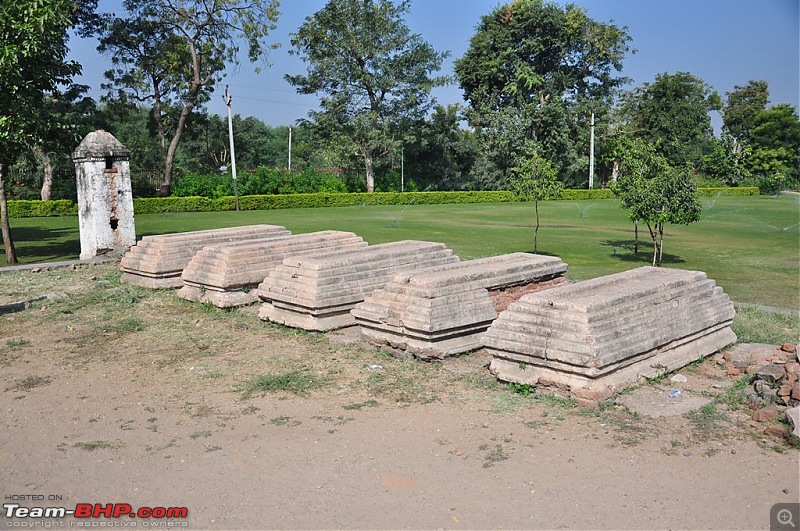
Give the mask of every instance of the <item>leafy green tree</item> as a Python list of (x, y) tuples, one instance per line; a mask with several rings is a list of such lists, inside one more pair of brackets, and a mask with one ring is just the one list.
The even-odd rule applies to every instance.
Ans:
[[(788, 103), (780, 103), (760, 112), (754, 117), (749, 136), (752, 153), (750, 159), (751, 169), (754, 174), (759, 174), (764, 178), (782, 181), (777, 183), (778, 187), (791, 185), (791, 180), (796, 182), (800, 172), (800, 123), (796, 109)], [(780, 190), (769, 190), (772, 192)]]
[(623, 122), (631, 133), (654, 147), (656, 151), (665, 157), (670, 165), (677, 168), (689, 165), (699, 167), (705, 154), (711, 149), (713, 137), (710, 111), (721, 109), (721, 100), (718, 94), (705, 82), (687, 72), (679, 72), (674, 74), (664, 73), (657, 75), (654, 83), (646, 83), (623, 94), (620, 112)]
[(3, 174), (9, 163), (13, 161), (17, 152), (23, 149), (38, 132), (36, 119), (39, 115), (37, 111), (48, 93), (55, 90), (59, 85), (69, 84), (74, 76), (80, 72), (80, 64), (66, 60), (68, 31), (74, 22), (75, 4), (68, 0), (17, 0), (0, 4), (0, 94), (4, 94), (0, 101), (0, 222), (7, 263), (17, 263), (17, 258), (9, 225)]
[(712, 151), (704, 157), (701, 168), (702, 174), (713, 180), (721, 182), (729, 186), (735, 186), (751, 176), (747, 166), (748, 159), (751, 151), (748, 144), (740, 145), (730, 133), (723, 131), (721, 138), (714, 141)]
[[(515, 159), (503, 159), (503, 153), (517, 153), (523, 158), (532, 157), (531, 141), (538, 145), (542, 156), (552, 161), (560, 175), (574, 173), (583, 161), (582, 172), (586, 173), (585, 160), (580, 161), (580, 154), (587, 151), (588, 142), (583, 131), (588, 130), (589, 112), (607, 106), (615, 92), (627, 79), (618, 75), (631, 40), (626, 28), (591, 20), (583, 9), (572, 4), (562, 6), (541, 0), (513, 0), (483, 16), (464, 56), (455, 62), (455, 71), (470, 107), (469, 121), (479, 132), (482, 160), (477, 169), (486, 173), (482, 180), (494, 179), (502, 183), (517, 164)], [(513, 119), (512, 126), (520, 134), (506, 135), (508, 119)]]
[(515, 168), (510, 179), (511, 188), (520, 197), (529, 201), (534, 201), (535, 208), (534, 253), (538, 252), (538, 233), (540, 225), (539, 201), (558, 198), (563, 190), (563, 184), (558, 180), (556, 171), (549, 161), (535, 154), (534, 156), (523, 161), (519, 167)]
[(131, 156), (130, 163), (132, 176), (136, 173), (163, 169), (163, 160), (154, 122), (152, 109), (142, 106), (137, 106), (127, 102), (121, 102), (115, 99), (99, 106), (96, 118), (99, 127), (108, 131), (113, 131), (114, 135), (120, 142), (131, 150)]
[(746, 86), (735, 86), (733, 91), (726, 93), (726, 102), (722, 110), (723, 128), (732, 136), (736, 143), (734, 149), (750, 141), (750, 133), (753, 127), (756, 115), (765, 110), (769, 100), (768, 82), (751, 80)]
[(654, 148), (640, 139), (634, 139), (626, 145), (620, 166), (619, 177), (613, 187), (615, 193), (620, 199), (622, 208), (627, 210), (630, 218), (635, 224), (642, 223), (646, 224), (653, 243), (653, 251), (652, 266), (662, 266), (664, 229), (666, 223), (686, 224), (699, 220), (701, 209), (694, 182), (690, 174), (685, 171), (681, 172), (670, 167), (665, 157), (656, 152)]
[(410, 0), (403, 0), (396, 4), (388, 0), (329, 0), (324, 7), (306, 20), (292, 37), (293, 53), (300, 55), (307, 64), (307, 75), (287, 75), (286, 79), (302, 94), (321, 94), (320, 109), (309, 114), (318, 138), (332, 146), (343, 156), (356, 155), (363, 160), (368, 192), (375, 190), (375, 160), (398, 149), (400, 144), (397, 124), (405, 120), (413, 121), (423, 116), (431, 105), (430, 90), (446, 82), (444, 78), (431, 76), (438, 70), (447, 54), (435, 51), (420, 35), (411, 33), (403, 18), (410, 7)]
[(209, 98), (227, 65), (239, 63), (240, 42), (245, 44), (249, 61), (256, 63), (264, 59), (271, 46), (265, 42), (278, 17), (278, 0), (217, 0), (210, 2), (195, 0), (126, 0), (122, 3), (129, 16), (111, 19), (103, 30), (98, 50), (111, 56), (114, 68), (106, 73), (110, 96), (116, 99), (152, 105), (164, 163), (163, 193), (169, 194), (177, 149), (193, 110), (203, 105)]
[(430, 116), (410, 126), (412, 133), (410, 141), (406, 141), (403, 150), (405, 164), (406, 190), (410, 190), (412, 185), (421, 190), (452, 190), (463, 189), (466, 185), (474, 158), (474, 135), (471, 131), (462, 129), (460, 125), (461, 116), (459, 104), (443, 106), (435, 106)]
[(86, 96), (89, 86), (71, 84), (63, 90), (57, 88), (45, 96), (37, 110), (36, 124), (38, 134), (30, 139), (29, 146), (42, 172), (41, 200), (45, 201), (50, 200), (53, 183), (54, 164), (58, 159), (64, 164), (72, 165), (70, 154), (78, 144), (93, 128), (96, 105), (93, 99)]

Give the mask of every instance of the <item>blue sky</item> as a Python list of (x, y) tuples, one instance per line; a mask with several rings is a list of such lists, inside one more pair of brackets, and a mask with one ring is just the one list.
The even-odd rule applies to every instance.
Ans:
[[(723, 96), (737, 85), (745, 85), (751, 79), (768, 81), (771, 103), (787, 102), (798, 108), (800, 100), (800, 0), (573, 0), (575, 4), (584, 7), (592, 19), (628, 27), (636, 53), (625, 58), (622, 74), (634, 80), (628, 88), (653, 81), (657, 73), (686, 71), (706, 81)], [(290, 56), (289, 34), (296, 31), (306, 18), (324, 6), (326, 0), (282, 0), (280, 20), (271, 40), (282, 45), (270, 55), (271, 66), (256, 74), (244, 56), (238, 72), (230, 71), (207, 107), (210, 112), (220, 114), (227, 112), (222, 98), (225, 83), (230, 85), (233, 112), (245, 116), (254, 116), (271, 125), (287, 125), (307, 116), (308, 111), (316, 106), (316, 97), (297, 94), (283, 78), (284, 74), (305, 73), (304, 65), (297, 56)], [(439, 51), (449, 50), (452, 54), (443, 66), (442, 74), (452, 75), (452, 60), (463, 56), (480, 18), (502, 2), (495, 0), (413, 0), (407, 22), (412, 31), (420, 34)], [(97, 53), (95, 40), (74, 40), (70, 42), (72, 58), (83, 64), (84, 75), (77, 79), (93, 88), (89, 94), (99, 100), (103, 72), (108, 66), (108, 60)], [(463, 102), (461, 91), (456, 84), (436, 89), (434, 95), (440, 104)], [(99, 0), (99, 10), (121, 12), (120, 0)], [(720, 118), (713, 116), (715, 126), (719, 127)]]

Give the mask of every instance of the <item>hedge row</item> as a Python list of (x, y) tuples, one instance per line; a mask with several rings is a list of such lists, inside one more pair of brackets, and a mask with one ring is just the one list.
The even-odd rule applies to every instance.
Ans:
[(747, 187), (743, 186), (741, 187), (719, 187), (697, 188), (699, 197), (735, 196), (752, 196), (759, 195), (759, 187)]
[(37, 217), (56, 216), (78, 215), (78, 205), (69, 199), (63, 199), (61, 200), (44, 201), (38, 200), (7, 200), (9, 218)]
[[(492, 203), (515, 201), (515, 194), (507, 191), (480, 191), (476, 192), (421, 192), (331, 193), (240, 196), (239, 201), (241, 210), (269, 210), (274, 209), (390, 205)], [(134, 211), (138, 214), (189, 212), (231, 211), (235, 209), (235, 197), (226, 196), (215, 199), (200, 197), (163, 197), (134, 199)], [(29, 200), (9, 200), (8, 204), (10, 218), (77, 215), (77, 205), (69, 200), (43, 201)], [(587, 200), (612, 199), (615, 195), (608, 189), (591, 190), (564, 190), (560, 199), (569, 200)], [(758, 195), (758, 187), (740, 187), (736, 188), (699, 188), (698, 192), (702, 197)]]

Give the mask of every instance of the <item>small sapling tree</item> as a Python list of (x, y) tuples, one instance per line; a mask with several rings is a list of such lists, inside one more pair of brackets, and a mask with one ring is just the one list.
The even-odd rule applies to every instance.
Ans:
[(539, 201), (558, 198), (563, 190), (563, 185), (557, 178), (557, 172), (549, 161), (537, 155), (524, 160), (521, 165), (513, 169), (509, 182), (513, 191), (522, 199), (534, 202), (535, 210), (534, 249), (535, 254), (538, 250), (538, 233), (540, 225)]

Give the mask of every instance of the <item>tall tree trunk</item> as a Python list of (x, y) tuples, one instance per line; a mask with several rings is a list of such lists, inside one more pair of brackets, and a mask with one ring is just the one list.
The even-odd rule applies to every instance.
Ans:
[(634, 254), (638, 254), (639, 246), (639, 232), (638, 221), (634, 221), (635, 238), (634, 247)]
[(535, 207), (536, 221), (534, 233), (534, 253), (538, 253), (538, 232), (540, 223), (539, 221), (539, 217), (538, 200), (535, 200)]
[(183, 132), (185, 128), (186, 122), (193, 109), (194, 105), (193, 100), (190, 100), (184, 107), (181, 112), (179, 119), (177, 123), (175, 132), (167, 150), (165, 161), (164, 176), (164, 181), (160, 191), (160, 195), (165, 196), (170, 195), (171, 191), (171, 183), (174, 165), (175, 155)]
[(612, 173), (611, 178), (612, 182), (617, 182), (618, 178), (620, 162), (619, 159), (614, 159), (613, 163), (612, 164)]
[(365, 149), (363, 153), (365, 164), (367, 192), (372, 194), (375, 190), (374, 173), (374, 168), (373, 153)]
[(18, 263), (13, 240), (10, 229), (7, 204), (4, 187), (4, 176), (5, 166), (0, 162), (0, 224), (2, 227), (2, 237), (6, 258), (7, 264), (14, 264)]
[(658, 229), (659, 238), (658, 251), (658, 264), (657, 262), (658, 267), (661, 267), (663, 258), (663, 239), (664, 229), (663, 224), (659, 224)]
[(53, 179), (53, 165), (48, 153), (45, 152), (41, 146), (35, 146), (32, 150), (38, 161), (42, 164), (43, 170), (43, 180), (40, 197), (42, 201), (48, 201), (51, 199), (51, 195)]
[(201, 78), (201, 61), (194, 44), (191, 40), (188, 44), (192, 58), (192, 66), (193, 76), (186, 95), (186, 103), (182, 109), (173, 136), (167, 149), (165, 158), (164, 179), (160, 192), (162, 196), (170, 195), (171, 191), (171, 183), (174, 165), (174, 158), (188, 119), (191, 114), (196, 103), (198, 94), (201, 88), (212, 81), (212, 77)]

